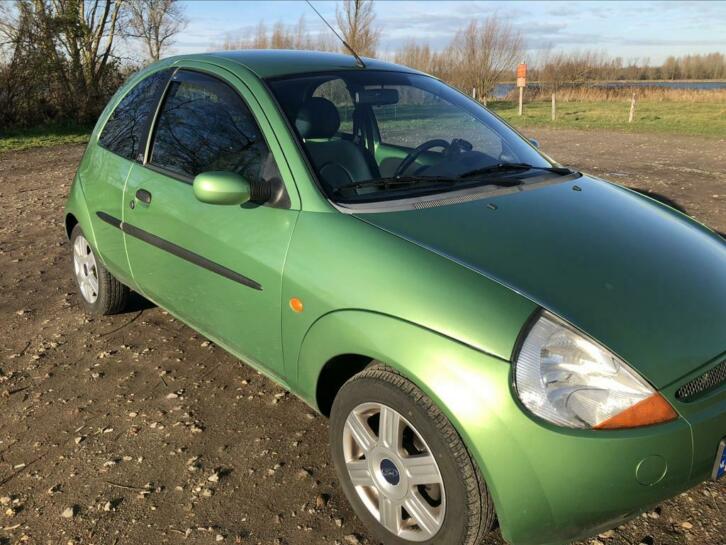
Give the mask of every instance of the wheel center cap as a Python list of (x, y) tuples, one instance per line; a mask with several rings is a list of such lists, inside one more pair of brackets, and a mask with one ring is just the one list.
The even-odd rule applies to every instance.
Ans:
[(380, 466), (381, 473), (387, 483), (394, 486), (398, 485), (400, 481), (400, 473), (396, 465), (390, 460), (386, 458), (381, 461)]

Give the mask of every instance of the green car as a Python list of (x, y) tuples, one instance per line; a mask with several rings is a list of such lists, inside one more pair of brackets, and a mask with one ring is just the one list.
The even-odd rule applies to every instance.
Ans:
[(331, 455), (344, 493), (375, 539), (388, 544), (477, 544), (498, 520), (504, 539), (516, 545), (564, 543), (614, 527), (650, 506), (726, 471), (726, 245), (720, 236), (679, 212), (638, 193), (558, 165), (486, 108), (436, 79), (403, 66), (316, 52), (250, 51), (183, 56), (163, 60), (135, 75), (119, 90), (100, 117), (75, 178), (65, 212), (75, 275), (85, 308), (100, 315), (121, 312), (133, 289), (288, 389), (330, 420)]

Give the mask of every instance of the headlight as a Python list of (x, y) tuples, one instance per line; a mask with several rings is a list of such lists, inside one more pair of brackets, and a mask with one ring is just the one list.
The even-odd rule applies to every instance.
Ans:
[(559, 318), (545, 311), (531, 328), (522, 346), (515, 364), (516, 389), (523, 404), (536, 415), (557, 425), (575, 428), (621, 428), (648, 425), (675, 419), (677, 415), (669, 403), (621, 359)]

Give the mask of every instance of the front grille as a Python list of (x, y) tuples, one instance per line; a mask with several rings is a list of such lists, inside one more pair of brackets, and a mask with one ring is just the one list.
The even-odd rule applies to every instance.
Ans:
[(726, 359), (719, 364), (698, 377), (680, 387), (676, 392), (676, 397), (681, 400), (688, 401), (697, 396), (717, 388), (726, 381)]

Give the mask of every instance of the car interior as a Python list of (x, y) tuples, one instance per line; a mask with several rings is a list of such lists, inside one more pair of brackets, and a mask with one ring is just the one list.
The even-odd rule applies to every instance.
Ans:
[[(446, 140), (438, 138), (429, 139), (421, 144), (421, 134), (410, 134), (411, 142), (384, 142), (379, 121), (386, 107), (397, 107), (400, 101), (399, 89), (380, 86), (354, 86), (335, 76), (322, 76), (307, 79), (307, 84), (301, 94), (300, 82), (295, 80), (274, 82), (275, 93), (282, 108), (294, 126), (321, 181), (330, 188), (373, 179), (419, 173), (435, 165), (442, 166), (455, 156), (460, 168), (466, 168), (471, 161), (465, 161), (465, 154), (471, 154), (478, 165), (483, 153), (472, 150), (472, 145), (463, 139)], [(445, 171), (434, 173), (427, 170), (426, 174), (446, 175)]]
[[(337, 197), (352, 198), (389, 189), (391, 182), (401, 191), (406, 191), (406, 185), (420, 187), (467, 179), (481, 169), (493, 168), (503, 163), (538, 164), (541, 170), (549, 165), (529, 144), (515, 136), (510, 129), (494, 116), (456, 91), (427, 76), (393, 72), (360, 72), (342, 71), (268, 80), (274, 95), (297, 136), (323, 188)], [(543, 175), (541, 171), (518, 175), (520, 179)]]
[(350, 183), (380, 177), (379, 168), (370, 150), (346, 134), (340, 134), (341, 119), (335, 104), (326, 98), (313, 96), (307, 99), (298, 109), (295, 120), (295, 126), (300, 136), (306, 143), (308, 153), (320, 176), (328, 183)]

